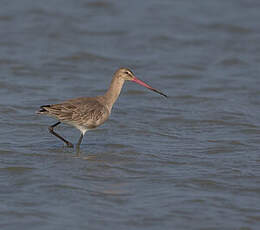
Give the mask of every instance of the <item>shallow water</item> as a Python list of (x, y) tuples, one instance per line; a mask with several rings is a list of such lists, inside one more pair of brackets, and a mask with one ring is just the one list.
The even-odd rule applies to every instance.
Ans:
[[(260, 159), (259, 155), (260, 125), (260, 71), (259, 67), (260, 55), (259, 38), (260, 4), (258, 0), (200, 1), (154, 1), (60, 1), (3, 1), (0, 10), (0, 178), (0, 228), (8, 230), (15, 229), (239, 229), (260, 229)], [(169, 95), (168, 100), (133, 83), (127, 83), (113, 110), (110, 120), (98, 129), (87, 133), (82, 143), (80, 155), (75, 154), (75, 150), (66, 148), (59, 140), (49, 134), (47, 127), (56, 121), (33, 113), (43, 104), (56, 103), (78, 96), (94, 96), (104, 93), (116, 68), (121, 66), (129, 66), (138, 77)], [(56, 129), (75, 144), (79, 136), (79, 132), (65, 125)]]

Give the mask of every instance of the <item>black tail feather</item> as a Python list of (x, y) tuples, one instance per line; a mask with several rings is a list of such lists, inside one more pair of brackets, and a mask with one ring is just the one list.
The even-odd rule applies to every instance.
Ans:
[(36, 112), (39, 113), (46, 112), (48, 111), (44, 108), (46, 107), (50, 107), (50, 105), (42, 105), (44, 106), (40, 106), (40, 110)]

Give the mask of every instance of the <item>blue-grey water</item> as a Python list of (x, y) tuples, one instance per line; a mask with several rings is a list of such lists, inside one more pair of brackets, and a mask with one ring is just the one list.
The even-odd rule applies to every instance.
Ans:
[[(0, 225), (0, 230), (33, 229), (150, 229), (236, 229), (243, 230), (260, 229), (260, 50), (260, 0), (177, 0), (121, 1), (89, 0), (67, 1), (2, 0), (0, 10)], [(48, 133), (48, 126), (54, 124), (55, 120), (34, 114), (40, 105), (54, 103), (80, 96), (96, 96), (104, 93), (116, 69), (122, 66), (130, 67), (139, 78), (169, 95), (167, 99), (131, 82), (127, 82), (119, 99), (114, 106), (110, 119), (101, 127), (86, 134), (78, 156), (73, 149), (66, 148), (60, 140)], [(75, 143), (79, 136), (79, 131), (62, 124), (56, 131)]]

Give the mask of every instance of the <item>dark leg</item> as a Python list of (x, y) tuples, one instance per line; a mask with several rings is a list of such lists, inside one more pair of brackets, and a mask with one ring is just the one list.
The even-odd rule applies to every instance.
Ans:
[(78, 153), (80, 149), (80, 145), (84, 136), (82, 133), (81, 134), (76, 146), (77, 151)]
[(68, 141), (55, 132), (54, 131), (54, 127), (55, 127), (61, 123), (62, 122), (58, 122), (53, 125), (48, 127), (49, 128), (49, 132), (54, 135), (60, 139), (64, 142), (66, 143), (67, 147), (73, 147), (73, 144)]
[(80, 154), (80, 145), (84, 136), (82, 133), (81, 134), (76, 146), (76, 150), (77, 154)]
[(77, 143), (77, 146), (80, 146), (81, 143), (84, 135), (81, 133), (80, 137)]

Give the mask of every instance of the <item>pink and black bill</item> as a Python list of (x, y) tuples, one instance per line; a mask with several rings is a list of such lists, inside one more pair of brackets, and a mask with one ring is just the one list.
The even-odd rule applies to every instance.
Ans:
[(160, 91), (150, 86), (142, 81), (135, 77), (134, 78), (132, 81), (137, 83), (138, 84), (143, 86), (161, 95), (167, 98), (167, 95), (166, 95)]

